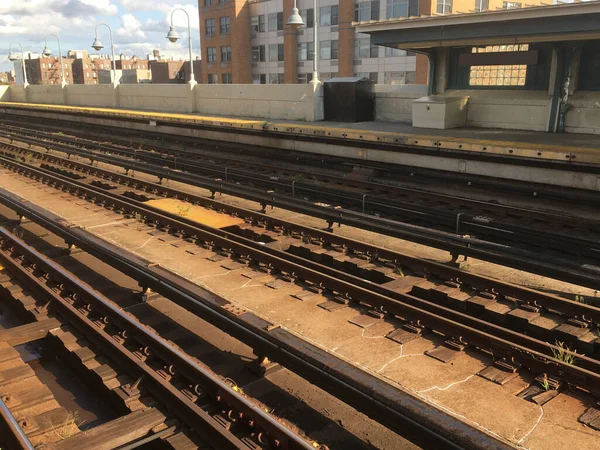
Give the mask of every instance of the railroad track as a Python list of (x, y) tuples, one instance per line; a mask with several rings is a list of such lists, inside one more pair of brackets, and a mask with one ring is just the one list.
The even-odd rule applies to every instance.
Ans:
[[(95, 186), (92, 177), (85, 183), (46, 168), (35, 169), (3, 158), (4, 166), (60, 189), (148, 223), (183, 239), (188, 239), (243, 264), (253, 264), (280, 275), (281, 279), (303, 285), (308, 289), (326, 290), (331, 293), (332, 303), (368, 305), (379, 316), (403, 317), (406, 321), (395, 337), (401, 342), (407, 342), (430, 330), (443, 333), (449, 339), (440, 351), (450, 359), (469, 345), (492, 352), (500, 367), (526, 367), (536, 374), (546, 374), (595, 392), (599, 385), (597, 328), (600, 310), (595, 307), (483, 278), (443, 266), (408, 258), (399, 254), (324, 233), (322, 244), (316, 247), (310, 240), (319, 233), (301, 235), (296, 245), (288, 243), (290, 251), (283, 251), (226, 230), (215, 230), (174, 214), (170, 214), (134, 199), (143, 195), (128, 188), (122, 192)], [(588, 355), (572, 354), (577, 360), (576, 366), (552, 357), (565, 349), (549, 342), (566, 342)], [(4, 192), (2, 199), (30, 219), (31, 212)], [(243, 227), (252, 236), (269, 234), (251, 227)], [(548, 313), (554, 318), (557, 312), (562, 318), (548, 326)], [(381, 277), (382, 273), (389, 278), (372, 282), (368, 277)], [(432, 276), (414, 276), (423, 271), (436, 273)], [(317, 247), (331, 249), (327, 258)], [(143, 182), (133, 179), (129, 183), (138, 185)], [(468, 283), (478, 287), (469, 290)], [(179, 193), (184, 198), (189, 198), (189, 194)], [(113, 182), (119, 178), (113, 173)]]
[[(2, 201), (21, 213), (25, 213), (31, 221), (40, 225), (70, 243), (69, 248), (77, 248), (86, 251), (138, 281), (140, 285), (166, 297), (195, 313), (254, 348), (257, 354), (265, 355), (291, 369), (313, 383), (321, 386), (360, 410), (370, 414), (389, 427), (403, 434), (414, 433), (414, 439), (423, 443), (425, 448), (450, 448), (481, 449), (509, 448), (502, 442), (470, 427), (426, 403), (378, 379), (281, 329), (270, 324), (248, 312), (236, 313), (229, 302), (185, 280), (118, 247), (112, 246), (79, 228), (74, 228), (51, 213), (17, 198), (9, 195)], [(105, 321), (101, 311), (99, 320), (102, 325)], [(24, 259), (16, 257), (22, 263)]]
[[(18, 139), (32, 145), (36, 145), (64, 152), (69, 156), (73, 154), (89, 158), (91, 162), (98, 161), (123, 167), (128, 171), (140, 171), (157, 176), (161, 181), (166, 178), (209, 189), (212, 193), (221, 192), (239, 196), (259, 202), (265, 210), (268, 205), (299, 211), (326, 220), (330, 228), (335, 223), (343, 223), (450, 251), (456, 257), (462, 254), (573, 283), (590, 287), (596, 289), (600, 287), (599, 281), (600, 269), (597, 264), (600, 253), (597, 242), (589, 239), (561, 236), (553, 238), (540, 232), (536, 238), (530, 237), (531, 241), (550, 243), (557, 248), (567, 248), (579, 257), (568, 259), (565, 254), (558, 256), (554, 250), (547, 255), (540, 253), (478, 239), (397, 222), (392, 220), (328, 206), (324, 206), (296, 197), (292, 198), (259, 189), (239, 186), (233, 181), (219, 179), (215, 180), (149, 163), (137, 161), (61, 144), (49, 144), (36, 138), (19, 137)], [(497, 222), (480, 218), (477, 226), (501, 234), (519, 234), (512, 231), (499, 228)], [(462, 226), (466, 223), (475, 223), (464, 220), (460, 215), (456, 226)], [(16, 145), (6, 143), (3, 147), (15, 149)]]
[[(0, 261), (12, 284), (10, 290), (28, 291), (33, 298), (38, 325), (62, 345), (72, 360), (91, 375), (96, 375), (108, 389), (105, 394), (119, 399), (128, 414), (117, 419), (121, 429), (114, 434), (101, 436), (105, 440), (112, 439), (121, 443), (130, 434), (138, 435), (144, 431), (146, 441), (167, 437), (173, 441), (193, 442), (206, 448), (230, 449), (264, 448), (301, 449), (327, 448), (300, 436), (282, 421), (265, 412), (264, 406), (240, 392), (235, 385), (221, 379), (199, 363), (146, 327), (58, 265), (0, 226)], [(47, 421), (27, 416), (21, 411), (16, 422), (19, 426), (18, 430), (11, 426), (14, 442), (19, 442), (20, 448), (33, 448), (24, 444), (23, 434), (36, 436), (52, 429), (43, 427)], [(93, 433), (75, 434), (55, 444), (55, 449), (92, 448), (90, 441), (99, 444), (97, 430)], [(4, 397), (4, 406), (20, 405), (19, 395)], [(31, 332), (31, 325), (23, 325), (29, 328), (29, 340), (39, 339), (42, 335)], [(131, 428), (135, 425), (140, 428), (138, 433), (133, 433)], [(52, 328), (46, 325), (49, 319), (54, 321)]]
[[(132, 129), (120, 128), (45, 118), (35, 123), (21, 116), (7, 114), (2, 120), (5, 125), (28, 131), (37, 130), (55, 135), (63, 133), (80, 140), (132, 148), (158, 151), (169, 154), (186, 155), (212, 162), (219, 161), (223, 167), (239, 165), (256, 171), (255, 167), (279, 175), (289, 169), (297, 175), (307, 174), (306, 179), (311, 180), (317, 174), (324, 176), (323, 181), (327, 182), (327, 174), (333, 174), (331, 181), (339, 180), (347, 185), (351, 181), (364, 189), (375, 184), (348, 179), (349, 172), (357, 163), (356, 159), (291, 151), (285, 152), (275, 149), (207, 140), (184, 136), (174, 136), (162, 133), (146, 131), (141, 133)], [(598, 203), (598, 194), (586, 190), (566, 189), (549, 185), (504, 180), (500, 178), (482, 177), (469, 174), (457, 174), (436, 170), (409, 166), (382, 164), (364, 160), (359, 167), (375, 171), (382, 180), (383, 185), (389, 188), (399, 187), (398, 193), (418, 193), (445, 192), (449, 184), (486, 194), (492, 193), (494, 198), (499, 194), (518, 199), (525, 197), (565, 201), (567, 206), (578, 202), (586, 205)], [(570, 170), (577, 170), (577, 164), (570, 164)], [(310, 168), (310, 170), (299, 169), (299, 165)], [(420, 148), (415, 152), (423, 154), (424, 149)], [(406, 190), (397, 184), (407, 184)]]

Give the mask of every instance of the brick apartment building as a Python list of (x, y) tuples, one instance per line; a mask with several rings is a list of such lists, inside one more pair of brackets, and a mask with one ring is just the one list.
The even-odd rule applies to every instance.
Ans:
[(14, 84), (16, 83), (16, 79), (14, 73), (13, 73), (9, 71), (7, 72), (0, 72), (0, 84)]
[[(152, 84), (176, 84), (187, 83), (190, 79), (190, 65), (189, 61), (150, 61), (150, 68), (152, 75)], [(194, 74), (196, 82), (201, 82), (201, 72), (202, 68), (200, 60), (194, 60)]]
[[(199, 0), (202, 65), (202, 77), (196, 80), (205, 83), (258, 83), (263, 84), (306, 83), (311, 80), (314, 54), (319, 57), (319, 74), (322, 81), (336, 76), (346, 77), (356, 75), (368, 77), (376, 83), (395, 84), (426, 84), (428, 65), (426, 57), (399, 50), (371, 45), (369, 35), (357, 34), (351, 22), (386, 19), (421, 15), (484, 11), (488, 9), (522, 7), (522, 3), (494, 0), (319, 0), (318, 29), (319, 49), (314, 48), (313, 33), (314, 19), (313, 0), (297, 0), (297, 6), (306, 26), (296, 31), (286, 24), (293, 7), (293, 0)], [(531, 0), (528, 5), (540, 4), (543, 0)]]
[[(99, 70), (112, 70), (112, 60), (104, 58), (95, 58), (85, 57), (74, 60), (73, 64), (74, 80), (74, 84), (99, 84)], [(149, 65), (150, 61), (134, 57), (127, 59), (123, 58), (116, 61), (116, 70), (149, 70)]]
[[(26, 59), (25, 62), (29, 84), (60, 84), (62, 80), (61, 73), (61, 67), (60, 60), (56, 57), (40, 57), (42, 58)], [(76, 59), (68, 58), (62, 58), (64, 69), (65, 79), (68, 84), (73, 84), (74, 82), (72, 65)]]

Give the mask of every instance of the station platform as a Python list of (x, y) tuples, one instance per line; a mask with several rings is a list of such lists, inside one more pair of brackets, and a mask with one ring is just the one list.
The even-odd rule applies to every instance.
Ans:
[(156, 126), (169, 125), (214, 129), (266, 135), (289, 139), (300, 138), (304, 140), (311, 138), (330, 141), (339, 145), (341, 140), (353, 145), (385, 144), (387, 150), (394, 151), (394, 147), (405, 147), (454, 151), (540, 160), (547, 160), (585, 164), (600, 164), (600, 135), (562, 134), (514, 130), (471, 128), (459, 128), (443, 130), (415, 128), (408, 124), (393, 122), (375, 122), (345, 123), (324, 121), (311, 123), (280, 120), (271, 121), (259, 118), (212, 116), (196, 114), (173, 113), (117, 109), (9, 102), (0, 102), (0, 110), (21, 110), (58, 113), (62, 115), (72, 115), (143, 122)]

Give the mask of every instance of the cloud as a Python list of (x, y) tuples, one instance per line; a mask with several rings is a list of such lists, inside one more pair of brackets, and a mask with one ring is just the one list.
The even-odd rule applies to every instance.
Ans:
[(116, 30), (115, 35), (132, 39), (137, 40), (146, 38), (146, 33), (142, 29), (142, 24), (133, 14), (127, 13), (121, 17), (122, 26)]
[(0, 4), (0, 14), (8, 14), (33, 16), (51, 12), (55, 13), (68, 17), (83, 15), (91, 16), (100, 15), (115, 16), (118, 12), (118, 7), (109, 0), (3, 0)]

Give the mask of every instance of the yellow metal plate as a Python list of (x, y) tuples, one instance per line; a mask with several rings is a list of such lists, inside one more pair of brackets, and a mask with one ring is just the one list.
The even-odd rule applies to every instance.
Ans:
[(187, 219), (215, 228), (223, 228), (244, 223), (242, 219), (230, 216), (226, 214), (214, 211), (198, 206), (192, 205), (188, 203), (173, 199), (158, 199), (154, 200), (150, 200), (144, 203), (170, 213), (178, 215)]

